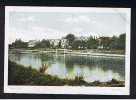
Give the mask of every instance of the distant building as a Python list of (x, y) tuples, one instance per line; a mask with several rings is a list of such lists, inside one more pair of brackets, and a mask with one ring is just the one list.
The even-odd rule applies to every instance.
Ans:
[(104, 48), (102, 43), (103, 37), (98, 37), (100, 38), (97, 38), (98, 43), (98, 47), (97, 48), (99, 49), (103, 49)]
[(50, 44), (54, 46), (58, 46), (60, 41), (61, 44), (61, 46), (63, 49), (66, 45), (67, 41), (66, 39), (49, 39)]
[(76, 40), (81, 40), (85, 41), (88, 40), (88, 37), (80, 36), (82, 37), (77, 37)]
[(107, 46), (104, 45), (107, 44), (110, 42), (111, 38), (112, 37), (99, 37), (98, 39), (97, 37), (98, 45), (98, 49), (105, 49), (103, 48), (109, 49), (109, 48), (108, 44)]
[(49, 39), (50, 44), (54, 46), (57, 46), (60, 40), (58, 39)]
[(28, 43), (28, 47), (34, 47), (36, 45), (37, 41), (35, 40), (30, 40)]
[(61, 45), (63, 49), (67, 44), (67, 40), (65, 39), (61, 39)]

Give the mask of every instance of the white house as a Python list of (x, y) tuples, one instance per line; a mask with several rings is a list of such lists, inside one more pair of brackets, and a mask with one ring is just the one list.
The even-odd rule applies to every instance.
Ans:
[(61, 45), (63, 49), (67, 44), (67, 40), (65, 39), (61, 39)]
[(49, 41), (51, 42), (49, 43), (55, 46), (56, 46), (60, 43), (58, 42), (61, 42), (61, 46), (63, 49), (66, 45), (67, 41), (66, 39), (50, 39)]
[(30, 40), (28, 43), (28, 47), (34, 47), (36, 45), (37, 41), (35, 40)]

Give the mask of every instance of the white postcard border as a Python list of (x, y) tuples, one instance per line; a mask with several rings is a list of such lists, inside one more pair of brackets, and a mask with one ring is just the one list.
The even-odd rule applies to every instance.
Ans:
[[(91, 7), (91, 9), (87, 7), (26, 7), (20, 6), (22, 7), (12, 6), (6, 6), (5, 9), (5, 49), (4, 68), (4, 93), (16, 93), (41, 94), (84, 94), (91, 95), (89, 94), (98, 95), (129, 95), (130, 93), (130, 25), (131, 17), (130, 19), (131, 9), (129, 8), (101, 8)], [(115, 11), (127, 13), (126, 14), (127, 16), (127, 22), (128, 22), (126, 26), (126, 48), (125, 67), (125, 87), (94, 87), (76, 86), (24, 86), (8, 85), (8, 43), (9, 21), (9, 12), (12, 12), (10, 11), (23, 12), (97, 12), (102, 13), (106, 12), (113, 13), (118, 13)]]

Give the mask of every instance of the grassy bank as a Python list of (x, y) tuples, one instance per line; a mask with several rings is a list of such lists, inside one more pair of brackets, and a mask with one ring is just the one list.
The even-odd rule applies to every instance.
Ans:
[(9, 66), (8, 68), (9, 72), (8, 77), (9, 77), (8, 81), (9, 85), (37, 85), (54, 86), (62, 86), (66, 85), (71, 86), (96, 86), (105, 87), (103, 86), (110, 87), (123, 87), (124, 85), (124, 81), (118, 81), (114, 79), (113, 79), (109, 82), (101, 82), (97, 81), (89, 83), (88, 83), (82, 79), (84, 78), (82, 77), (76, 77), (76, 78), (72, 80), (73, 79), (61, 79), (56, 76), (52, 76), (47, 74), (44, 74), (37, 70), (30, 67), (25, 67), (23, 66), (10, 61), (9, 62)]

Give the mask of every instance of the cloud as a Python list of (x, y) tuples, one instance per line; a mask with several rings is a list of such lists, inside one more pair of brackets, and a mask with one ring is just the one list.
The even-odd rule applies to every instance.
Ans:
[(94, 20), (90, 22), (94, 23), (92, 24), (97, 24), (97, 21)]
[(44, 32), (45, 30), (45, 28), (37, 26), (33, 26), (32, 28), (31, 26), (32, 31), (40, 33), (38, 32)]
[(84, 30), (82, 28), (78, 27), (77, 27), (73, 29), (73, 32), (78, 32), (76, 33), (81, 32)]
[(76, 14), (70, 13), (55, 14), (53, 13), (35, 13), (31, 14), (22, 13), (20, 16), (20, 12), (16, 14), (12, 15), (10, 21), (10, 29), (14, 28), (10, 33), (14, 34), (10, 36), (10, 42), (14, 41), (16, 38), (20, 38), (24, 40), (29, 40), (33, 39), (40, 40), (44, 38), (51, 38), (55, 39), (66, 36), (69, 33), (75, 34), (77, 36), (89, 36), (90, 34), (93, 35), (102, 36), (100, 35), (112, 36), (113, 34), (117, 35), (121, 33), (125, 32), (125, 30), (126, 24), (120, 20), (120, 16), (118, 14), (118, 16), (114, 14), (106, 14), (84, 13), (74, 13)]
[(23, 17), (19, 19), (18, 20), (18, 21), (23, 22), (29, 22), (27, 21), (31, 22), (35, 21), (35, 17), (33, 16), (29, 16), (27, 17)]
[(77, 23), (78, 21), (78, 19), (76, 18), (68, 17), (70, 18), (66, 18), (64, 22), (69, 23)]
[(64, 22), (69, 23), (76, 23), (85, 22), (86, 23), (91, 21), (89, 17), (87, 16), (82, 15), (75, 17), (76, 16), (69, 17), (64, 20)]
[(84, 15), (80, 16), (79, 15), (78, 19), (84, 22), (90, 22), (90, 18), (86, 16), (82, 16)]
[(61, 38), (63, 36), (64, 32), (58, 30), (48, 27), (44, 26), (44, 27), (39, 26), (35, 26), (31, 28), (33, 29), (31, 31), (36, 34), (39, 33), (40, 33), (42, 37), (38, 37), (41, 38), (54, 39)]

